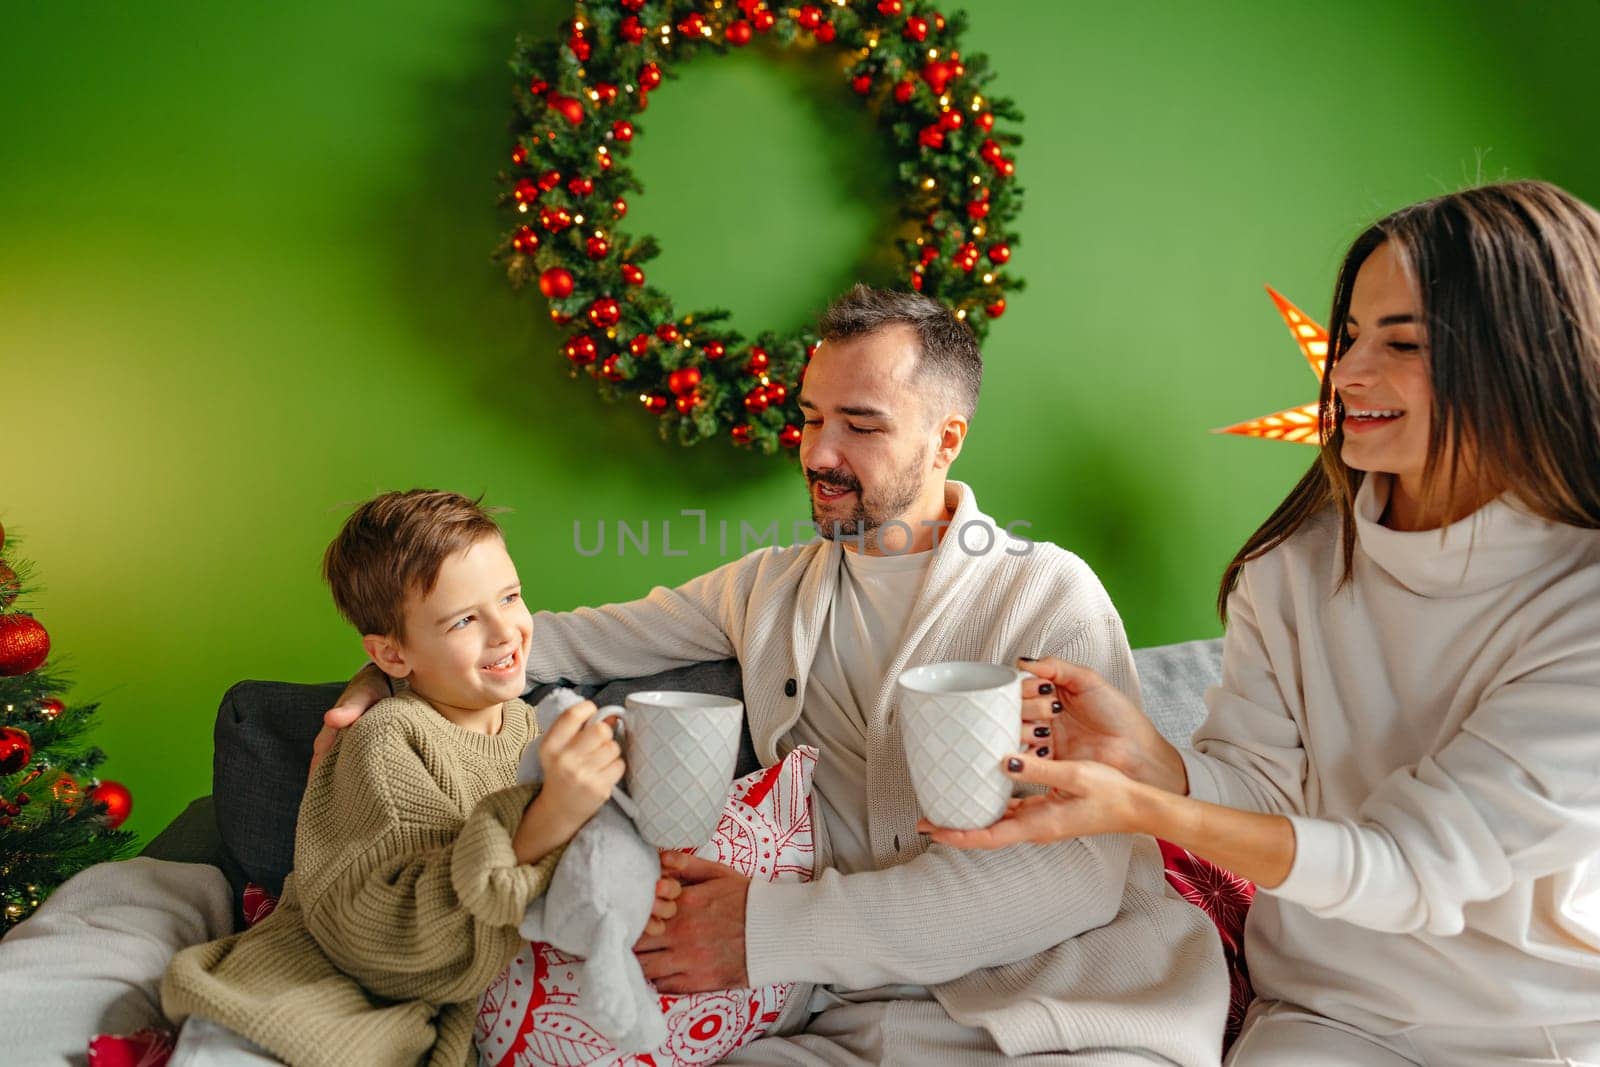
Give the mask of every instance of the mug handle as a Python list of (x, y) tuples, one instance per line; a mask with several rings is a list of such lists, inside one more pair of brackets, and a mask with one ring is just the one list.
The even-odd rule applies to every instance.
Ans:
[[(620, 740), (624, 734), (629, 713), (626, 707), (615, 705), (609, 705), (598, 709), (595, 719), (615, 718), (614, 735)], [(611, 798), (629, 819), (637, 823), (639, 809), (620, 782), (612, 790)]]

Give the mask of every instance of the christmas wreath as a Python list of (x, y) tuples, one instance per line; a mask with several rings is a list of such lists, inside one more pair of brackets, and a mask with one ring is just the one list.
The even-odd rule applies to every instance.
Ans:
[(1017, 240), (1008, 228), (1021, 206), (1009, 148), (1021, 139), (996, 127), (996, 119), (1020, 120), (1012, 104), (985, 91), (992, 77), (985, 57), (960, 50), (964, 14), (943, 15), (919, 0), (841, 0), (788, 8), (756, 0), (598, 0), (578, 5), (560, 40), (519, 41), (511, 65), (518, 78), (516, 138), (502, 201), (517, 217), (499, 250), (514, 285), (536, 281), (556, 324), (568, 328), (562, 349), (573, 370), (593, 376), (606, 396), (632, 398), (660, 419), (662, 435), (688, 445), (717, 436), (771, 453), (800, 443), (797, 383), (815, 343), (805, 336), (764, 332), (749, 343), (725, 325), (726, 311), (677, 312), (669, 295), (648, 284), (643, 267), (659, 250), (652, 237), (631, 238), (618, 228), (627, 211), (626, 194), (642, 188), (626, 163), (638, 116), (675, 65), (706, 49), (721, 52), (762, 41), (829, 54), (852, 89), (878, 117), (902, 188), (898, 275), (906, 284), (951, 306), (982, 337), (1020, 283), (1004, 271)]

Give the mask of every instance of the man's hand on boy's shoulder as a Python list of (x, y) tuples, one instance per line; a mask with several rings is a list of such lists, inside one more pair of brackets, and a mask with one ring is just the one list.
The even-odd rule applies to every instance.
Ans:
[(387, 676), (373, 664), (367, 663), (352, 679), (341, 694), (337, 703), (324, 714), (322, 727), (314, 739), (309, 775), (331, 749), (338, 732), (352, 724), (373, 705), (391, 694), (391, 687)]

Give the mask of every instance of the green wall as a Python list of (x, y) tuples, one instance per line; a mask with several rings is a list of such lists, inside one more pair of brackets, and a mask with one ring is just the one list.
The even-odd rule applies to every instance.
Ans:
[[(511, 294), (488, 255), (501, 225), (492, 178), (507, 150), (508, 55), (516, 32), (549, 32), (563, 12), (560, 3), (448, 2), (112, 5), (65, 0), (12, 12), (0, 49), (0, 408), (7, 424), (0, 473), (0, 522), (24, 533), (44, 585), (37, 611), (79, 679), (74, 697), (104, 701), (97, 739), (137, 798), (131, 827), (148, 835), (209, 784), (210, 726), (221, 691), (241, 677), (319, 680), (346, 675), (362, 658), (318, 581), (319, 555), (350, 504), (380, 489), (433, 484), (514, 506), (505, 526), (535, 606), (560, 607), (631, 596), (713, 566), (718, 554), (581, 558), (573, 549), (573, 520), (661, 520), (698, 506), (737, 525), (806, 515), (795, 467), (710, 444), (692, 452), (662, 445), (644, 416), (606, 406), (564, 371), (534, 299)], [(1321, 315), (1342, 245), (1373, 215), (1480, 177), (1544, 176), (1600, 200), (1589, 65), (1600, 30), (1595, 3), (1103, 4), (986, 0), (975, 4), (968, 49), (986, 51), (1027, 116), (1018, 172), (1029, 193), (1014, 267), (1031, 282), (991, 334), (984, 402), (956, 474), (976, 484), (987, 510), (1079, 551), (1103, 576), (1139, 645), (1214, 634), (1214, 583), (1228, 555), (1313, 457), (1308, 448), (1208, 436), (1208, 429), (1313, 398), (1314, 384), (1260, 287), (1267, 282)], [(854, 277), (889, 198), (869, 130), (844, 91), (792, 61), (774, 65), (754, 53), (698, 63), (651, 99), (634, 157), (647, 188), (628, 220), (666, 247), (651, 273), (688, 307), (726, 304), (743, 330), (794, 325)]]

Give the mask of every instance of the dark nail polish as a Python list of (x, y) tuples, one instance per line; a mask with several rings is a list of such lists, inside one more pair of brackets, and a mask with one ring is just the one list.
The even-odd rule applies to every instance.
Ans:
[(1007, 762), (1007, 769), (1012, 772), (1019, 772), (1023, 769), (1023, 764), (1021, 760), (1016, 758), (1010, 758)]
[(1048, 757), (1050, 751), (1048, 747), (1042, 747), (1036, 750), (1036, 755), (1042, 758)]
[(1037, 738), (1047, 738), (1051, 736), (1051, 728), (1047, 726), (1036, 726), (1033, 731), (1033, 735)]
[(1038, 690), (1039, 695), (1048, 695), (1054, 692), (1053, 684), (1049, 682), (1044, 682), (1039, 685)]
[(1052, 713), (1059, 713), (1063, 711), (1063, 704), (1059, 701), (1053, 701), (1051, 707)]
[(1019, 657), (1019, 661), (1024, 662), (1037, 662), (1037, 657), (1025, 656)]

